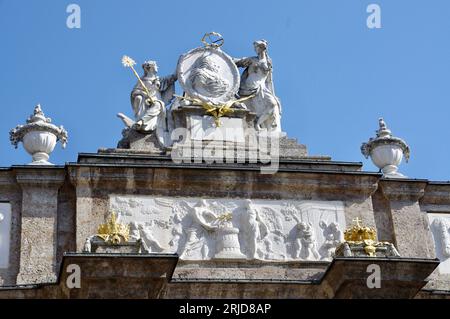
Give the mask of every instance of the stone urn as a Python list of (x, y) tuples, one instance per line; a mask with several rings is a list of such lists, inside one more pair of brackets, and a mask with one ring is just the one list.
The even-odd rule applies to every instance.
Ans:
[(217, 234), (216, 251), (214, 259), (246, 259), (245, 255), (241, 253), (239, 240), (238, 236), (239, 232), (238, 228), (233, 227), (231, 222), (225, 222), (218, 227)]
[(383, 173), (383, 177), (390, 178), (404, 178), (407, 177), (398, 172), (398, 168), (404, 156), (406, 161), (409, 161), (410, 151), (409, 146), (401, 139), (392, 135), (390, 130), (387, 128), (386, 124), (381, 117), (379, 120), (379, 129), (376, 133), (376, 138), (370, 138), (368, 142), (362, 144), (361, 149), (362, 154), (367, 158), (370, 156), (372, 161)]
[(25, 149), (32, 157), (33, 161), (28, 165), (54, 165), (48, 161), (50, 153), (54, 150), (57, 142), (60, 141), (62, 145), (62, 148), (65, 148), (68, 136), (66, 131), (62, 126), (58, 127), (52, 124), (50, 118), (46, 118), (39, 104), (34, 108), (34, 112), (27, 120), (25, 125), (19, 125), (10, 131), (10, 141), (17, 149), (19, 142), (22, 142)]

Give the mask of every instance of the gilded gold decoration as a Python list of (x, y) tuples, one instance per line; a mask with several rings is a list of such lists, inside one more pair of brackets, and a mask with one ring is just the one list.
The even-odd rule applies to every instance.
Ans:
[(221, 215), (217, 217), (217, 220), (221, 222), (227, 222), (232, 220), (232, 214), (231, 212), (227, 212), (223, 214), (221, 214)]
[(220, 119), (222, 117), (230, 114), (235, 111), (231, 108), (233, 104), (242, 102), (249, 99), (254, 97), (255, 94), (249, 96), (235, 100), (233, 100), (221, 105), (215, 105), (208, 103), (196, 98), (192, 98), (187, 96), (183, 96), (175, 95), (174, 96), (179, 98), (184, 99), (202, 107), (208, 115), (214, 117), (215, 126), (220, 127), (221, 124)]
[(378, 243), (377, 243), (373, 241), (364, 241), (365, 246), (364, 247), (364, 251), (365, 251), (367, 255), (371, 257), (376, 256), (376, 247)]
[(358, 218), (352, 220), (356, 223), (351, 228), (346, 230), (344, 233), (344, 239), (347, 241), (352, 242), (368, 240), (376, 241), (377, 240), (377, 236), (376, 231), (374, 228), (366, 227), (361, 226), (360, 222), (362, 221)]
[(129, 238), (130, 229), (129, 225), (121, 224), (117, 222), (117, 217), (115, 212), (112, 212), (110, 218), (103, 224), (99, 225), (97, 236), (101, 238), (106, 242), (115, 245), (125, 242), (128, 242)]
[(377, 239), (377, 234), (374, 228), (363, 226), (360, 219), (356, 217), (353, 221), (355, 224), (344, 232), (344, 237), (345, 241), (336, 248), (336, 256), (352, 257), (355, 256), (365, 256), (374, 257), (378, 256), (391, 257), (399, 257), (400, 255), (393, 244), (388, 242), (379, 242)]
[(356, 223), (349, 229), (344, 232), (344, 238), (347, 243), (351, 246), (355, 246), (362, 245), (366, 254), (371, 257), (376, 256), (376, 247), (385, 244), (377, 242), (377, 234), (375, 229), (370, 227), (360, 225), (361, 219), (357, 218), (352, 221)]

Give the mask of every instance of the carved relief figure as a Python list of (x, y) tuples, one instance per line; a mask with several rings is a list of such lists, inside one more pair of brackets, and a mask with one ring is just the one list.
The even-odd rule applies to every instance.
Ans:
[(437, 218), (433, 221), (432, 225), (434, 232), (435, 236), (435, 240), (439, 240), (440, 246), (441, 247), (440, 251), (442, 255), (445, 259), (450, 258), (450, 220), (449, 220), (445, 218)]
[(243, 258), (278, 261), (285, 260), (323, 260), (331, 258), (336, 247), (341, 241), (341, 228), (346, 222), (342, 203), (313, 202), (257, 199), (249, 200), (222, 198), (211, 199), (166, 197), (125, 195), (121, 196), (115, 195), (110, 198), (111, 209), (121, 211), (125, 223), (133, 223), (130, 228), (130, 238), (139, 239), (148, 247), (144, 251), (177, 253), (185, 260), (208, 260), (216, 258), (232, 259)]
[(311, 223), (298, 222), (297, 226), (298, 233), (298, 237), (296, 241), (296, 250), (294, 256), (295, 260), (299, 258), (305, 260), (317, 260), (320, 258), (316, 248), (314, 232)]
[(176, 213), (173, 217), (173, 227), (171, 233), (173, 237), (172, 238), (168, 244), (172, 247), (178, 247), (179, 249), (179, 244), (183, 234), (182, 218), (180, 217), (178, 213)]
[(322, 260), (331, 260), (334, 255), (337, 246), (343, 241), (343, 237), (342, 233), (339, 229), (338, 223), (332, 222), (327, 225), (324, 221), (320, 221), (319, 225), (323, 230), (323, 235), (325, 239), (324, 243), (322, 245), (319, 250), (320, 255)]
[(95, 239), (96, 235), (92, 235), (92, 236), (87, 237), (84, 244), (83, 249), (82, 251), (85, 252), (91, 252), (92, 250), (92, 241), (94, 237)]
[(193, 208), (188, 205), (189, 216), (191, 219), (191, 223), (186, 230), (186, 240), (180, 258), (185, 259), (207, 259), (209, 255), (208, 239), (218, 227), (217, 222), (217, 215), (215, 214), (208, 208), (205, 200), (201, 199)]
[[(135, 118), (134, 120), (119, 112), (117, 116), (122, 119), (125, 125), (138, 131), (144, 133), (149, 133), (157, 130), (158, 139), (162, 139), (163, 132), (167, 131), (166, 116), (166, 106), (172, 100), (175, 89), (174, 83), (177, 78), (176, 74), (161, 78), (157, 75), (158, 69), (156, 62), (152, 61), (146, 61), (142, 66), (144, 74), (137, 83), (131, 93), (131, 103)], [(141, 85), (144, 84), (145, 88)]]
[(258, 242), (264, 239), (268, 234), (268, 228), (259, 213), (257, 209), (253, 207), (251, 200), (245, 200), (245, 210), (241, 216), (241, 232), (244, 236), (246, 247), (246, 253), (249, 258), (257, 258)]
[[(131, 222), (130, 225), (130, 236), (136, 240), (141, 239), (142, 248), (143, 252), (147, 253), (156, 252), (161, 252), (166, 250), (158, 241), (152, 234), (152, 231), (141, 223)], [(152, 223), (150, 227), (153, 225)]]
[(229, 83), (224, 79), (220, 77), (220, 68), (218, 64), (208, 55), (207, 55), (201, 59), (198, 59), (190, 76), (190, 81), (193, 89), (194, 89), (201, 94), (207, 97), (212, 97), (219, 96), (225, 93), (229, 88)]
[(241, 82), (239, 92), (239, 96), (244, 97), (256, 94), (254, 97), (244, 102), (249, 110), (256, 113), (257, 117), (256, 129), (261, 130), (265, 129), (269, 131), (281, 132), (281, 104), (279, 100), (275, 95), (272, 77), (272, 62), (267, 53), (267, 48), (268, 44), (266, 40), (254, 41), (254, 46), (257, 56), (253, 57), (234, 59), (236, 65), (245, 69), (241, 77)]

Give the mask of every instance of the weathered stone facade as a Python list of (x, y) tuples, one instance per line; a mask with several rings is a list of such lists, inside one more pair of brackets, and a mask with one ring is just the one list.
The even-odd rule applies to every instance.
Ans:
[[(209, 297), (262, 298), (417, 297), (424, 298), (448, 296), (442, 292), (450, 290), (450, 278), (437, 270), (435, 246), (427, 214), (432, 213), (450, 214), (450, 184), (408, 179), (383, 179), (381, 174), (361, 171), (361, 163), (345, 163), (322, 159), (280, 159), (280, 170), (274, 174), (261, 174), (258, 164), (175, 164), (166, 156), (101, 152), (96, 154), (80, 154), (77, 162), (55, 167), (39, 166), (15, 166), (0, 170), (0, 201), (10, 203), (12, 212), (8, 267), (0, 270), (0, 278), (3, 286), (13, 286), (0, 288), (0, 297), (127, 297), (200, 298)], [(144, 254), (133, 257), (125, 255), (108, 260), (108, 256), (81, 253), (86, 238), (96, 233), (97, 226), (105, 221), (110, 211), (110, 195), (220, 198), (225, 199), (250, 199), (340, 201), (344, 204), (345, 223), (349, 226), (357, 216), (364, 224), (377, 228), (379, 240), (393, 242), (402, 257), (390, 259), (337, 258), (333, 261), (322, 261), (218, 260), (200, 261), (178, 260), (178, 255)], [(369, 260), (382, 266), (383, 290), (371, 290), (360, 284)], [(67, 275), (64, 267), (74, 259), (82, 260), (82, 289), (69, 290), (64, 286)], [(165, 274), (158, 285), (149, 285), (157, 273), (143, 271), (141, 263), (155, 264), (154, 257), (159, 260), (155, 269)], [(98, 262), (124, 280), (110, 281), (95, 266)], [(123, 295), (113, 293), (105, 287), (116, 286), (122, 291)], [(132, 286), (127, 279), (130, 275), (141, 278)], [(67, 252), (75, 253), (62, 257)]]
[[(410, 150), (405, 141), (392, 135), (382, 118), (376, 135), (361, 147), (363, 155), (370, 158), (383, 174), (363, 171), (361, 163), (332, 161), (329, 156), (309, 156), (305, 146), (288, 137), (281, 127), (281, 102), (275, 94), (272, 78), (273, 68), (265, 40), (254, 41), (255, 57), (233, 58), (220, 49), (224, 42), (220, 34), (213, 32), (202, 37), (203, 46), (191, 50), (179, 58), (176, 74), (158, 77), (156, 61), (146, 61), (143, 65), (144, 75), (140, 77), (134, 67), (136, 62), (126, 55), (122, 59), (123, 66), (131, 68), (138, 81), (130, 94), (134, 119), (122, 113), (117, 114), (126, 127), (117, 148), (100, 149), (96, 154), (80, 153), (77, 162), (52, 167), (47, 160), (57, 141), (66, 144), (68, 132), (51, 124), (38, 105), (26, 124), (11, 130), (10, 137), (15, 147), (20, 141), (33, 158), (31, 165), (0, 168), (0, 298), (416, 298), (450, 298), (450, 184), (405, 178), (398, 170), (403, 157), (408, 160)], [(183, 88), (183, 97), (175, 94), (175, 81)]]

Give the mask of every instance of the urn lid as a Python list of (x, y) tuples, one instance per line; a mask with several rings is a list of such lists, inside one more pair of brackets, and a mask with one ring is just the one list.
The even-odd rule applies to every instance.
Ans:
[(371, 155), (372, 150), (378, 146), (383, 145), (390, 145), (397, 146), (401, 148), (404, 154), (406, 161), (408, 161), (410, 156), (410, 148), (403, 139), (393, 136), (391, 130), (389, 130), (383, 118), (379, 118), (379, 128), (376, 132), (376, 138), (370, 138), (369, 141), (362, 144), (361, 149), (362, 154), (367, 158)]
[(29, 117), (26, 121), (27, 123), (31, 123), (42, 122), (51, 123), (51, 118), (47, 118), (41, 108), (41, 104), (37, 104), (34, 109), (34, 110), (33, 114), (29, 116)]

